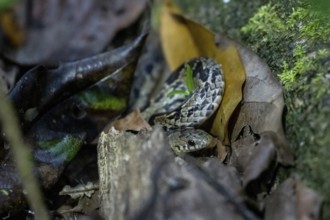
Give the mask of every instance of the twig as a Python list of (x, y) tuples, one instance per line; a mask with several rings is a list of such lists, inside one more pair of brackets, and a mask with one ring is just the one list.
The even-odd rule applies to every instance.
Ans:
[(18, 172), (21, 178), (23, 187), (26, 192), (28, 202), (30, 206), (34, 211), (36, 220), (50, 220), (45, 206), (43, 202), (42, 194), (38, 183), (33, 173), (33, 166), (32, 157), (28, 149), (24, 144), (22, 135), (17, 118), (14, 112), (15, 112), (10, 102), (5, 98), (4, 94), (0, 90), (0, 119), (6, 139), (10, 145), (14, 160), (16, 164)]

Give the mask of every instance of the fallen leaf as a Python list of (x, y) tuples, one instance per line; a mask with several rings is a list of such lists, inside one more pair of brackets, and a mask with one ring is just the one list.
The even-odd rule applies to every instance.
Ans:
[(67, 195), (74, 199), (76, 199), (81, 198), (85, 196), (91, 198), (92, 196), (99, 187), (97, 183), (89, 182), (85, 183), (87, 184), (80, 184), (76, 186), (72, 187), (68, 185), (64, 186), (62, 190), (59, 193), (59, 195)]
[[(82, 214), (88, 214), (86, 215), (94, 214), (99, 207), (100, 201), (100, 197), (98, 188), (97, 190), (95, 189), (93, 193), (89, 196), (83, 196), (78, 198), (78, 203), (73, 207), (64, 205), (57, 209), (57, 211), (61, 216), (62, 214), (63, 219), (69, 219), (74, 218), (71, 216), (77, 216), (77, 217), (73, 219), (86, 219), (82, 217)], [(95, 218), (90, 218), (93, 219)]]
[(277, 189), (272, 192), (266, 200), (265, 205), (265, 220), (273, 220), (284, 219), (282, 220), (291, 219), (297, 219), (296, 206), (296, 200), (294, 188), (295, 183), (295, 179), (289, 178), (277, 187)]
[[(76, 93), (89, 87), (121, 68), (123, 68), (129, 63), (137, 59), (145, 40), (145, 35), (142, 35), (133, 42), (129, 44), (104, 53), (76, 61), (63, 63), (56, 68), (47, 68), (43, 66), (38, 66), (26, 72), (15, 85), (8, 95), (16, 109), (17, 109), (18, 115), (22, 123), (29, 124), (32, 120), (52, 106)], [(26, 94), (33, 94), (27, 100), (26, 98)], [(31, 114), (32, 109), (36, 114)]]
[(215, 35), (199, 24), (188, 19), (181, 15), (180, 11), (175, 4), (169, 0), (165, 0), (161, 17), (161, 27), (160, 32), (162, 45), (167, 63), (172, 71), (184, 62), (196, 57), (205, 56), (215, 59), (221, 65), (224, 72), (225, 86), (224, 96), (212, 126), (211, 133), (216, 136), (226, 144), (229, 143), (227, 128), (229, 119), (242, 97), (242, 88), (245, 78), (245, 71), (237, 51), (233, 43), (223, 44), (218, 48), (215, 43)]
[(266, 131), (259, 134), (255, 133), (250, 126), (245, 126), (240, 133), (238, 139), (232, 143), (232, 154), (229, 161), (229, 165), (234, 166), (241, 174), (244, 187), (251, 193), (256, 194), (255, 190), (262, 190), (261, 184), (267, 186), (272, 180), (276, 170), (277, 166), (281, 161), (279, 157), (281, 150), (285, 144), (281, 140), (276, 133), (270, 131)]
[(223, 162), (224, 161), (225, 161), (230, 151), (229, 151), (228, 147), (225, 146), (221, 141), (217, 139), (217, 143), (216, 146), (218, 159)]
[[(123, 118), (121, 119), (116, 120), (108, 126), (106, 127), (114, 127), (116, 130), (121, 131), (130, 130), (139, 131), (143, 129), (151, 129), (151, 127), (147, 121), (145, 121), (141, 114), (139, 110), (135, 110)], [(109, 129), (104, 129), (107, 130)]]
[(222, 66), (224, 72), (225, 84), (225, 89), (222, 101), (213, 123), (211, 130), (211, 134), (215, 135), (222, 140), (224, 144), (228, 145), (231, 143), (229, 139), (228, 126), (229, 120), (237, 106), (240, 102), (242, 98), (242, 87), (245, 81), (245, 71), (239, 54), (236, 48), (233, 44), (227, 44), (221, 43), (220, 49), (218, 51), (217, 56), (217, 60)]
[(277, 167), (276, 156), (276, 152), (277, 144), (272, 134), (265, 133), (258, 135), (253, 132), (250, 127), (245, 127), (242, 134), (240, 138), (232, 144), (232, 148), (233, 152), (229, 162), (230, 165), (236, 167), (242, 176), (243, 185), (250, 194), (257, 194), (263, 189), (262, 185), (267, 185), (272, 179), (274, 175), (275, 168)]
[(233, 127), (230, 142), (235, 141), (242, 128), (246, 126), (250, 126), (254, 132), (259, 134), (265, 131), (271, 131), (275, 133), (282, 143), (281, 148), (277, 150), (280, 163), (284, 165), (292, 165), (294, 160), (293, 157), (293, 153), (289, 146), (284, 133), (282, 123), (282, 115), (284, 106), (283, 91), (282, 87), (272, 74), (267, 64), (248, 48), (233, 41), (223, 36), (219, 37), (224, 41), (228, 41), (228, 43), (235, 43), (237, 47), (245, 67), (246, 75), (247, 76), (243, 91), (243, 98), (242, 103), (237, 114), (238, 115), (236, 119), (233, 123)]
[(313, 190), (307, 187), (301, 182), (297, 180), (296, 188), (297, 202), (297, 206), (298, 219), (301, 220), (315, 220), (319, 219), (321, 208), (322, 202), (320, 196)]
[[(191, 21), (182, 16), (177, 6), (169, 0), (165, 0), (162, 8), (161, 19), (161, 24), (160, 33), (162, 46), (166, 60), (168, 64), (171, 71), (172, 71), (179, 67), (183, 63), (196, 57), (201, 56), (205, 56), (209, 55), (208, 53), (214, 53), (214, 39), (213, 34), (201, 26), (196, 24), (197, 29), (204, 29), (204, 36), (203, 38), (207, 40), (202, 44), (197, 44), (201, 42), (196, 42), (196, 40), (199, 40), (197, 36), (195, 37), (189, 26), (188, 26)], [(205, 54), (204, 54), (199, 50), (203, 47), (211, 47), (212, 50)]]
[(117, 32), (133, 23), (143, 11), (148, 0), (114, 0), (104, 1), (100, 0), (94, 1), (82, 1), (77, 0), (65, 1), (38, 0), (32, 1), (19, 1), (12, 10), (12, 17), (17, 18), (17, 22), (20, 26), (19, 29), (25, 34), (24, 44), (19, 47), (13, 47), (8, 44), (1, 45), (1, 53), (8, 58), (20, 64), (28, 65), (43, 64), (55, 64), (65, 61), (70, 61), (79, 59), (100, 53), (111, 41)]
[(13, 14), (9, 13), (11, 12), (7, 10), (8, 11), (2, 12), (1, 11), (0, 18), (0, 25), (3, 32), (2, 34), (4, 34), (9, 43), (15, 48), (16, 48), (22, 45), (24, 41), (25, 36), (24, 35), (23, 30), (21, 30), (14, 17)]
[(265, 220), (273, 220), (282, 219), (287, 220), (291, 219), (308, 220), (315, 220), (319, 219), (320, 215), (321, 203), (320, 197), (312, 190), (303, 185), (297, 177), (291, 177), (286, 180), (274, 190), (266, 200), (265, 205)]

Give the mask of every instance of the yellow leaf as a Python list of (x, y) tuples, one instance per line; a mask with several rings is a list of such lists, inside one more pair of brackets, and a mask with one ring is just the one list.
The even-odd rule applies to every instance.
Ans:
[(0, 24), (3, 31), (3, 33), (7, 38), (11, 44), (11, 46), (17, 47), (22, 46), (23, 42), (24, 42), (25, 36), (22, 29), (17, 22), (14, 17), (13, 14), (8, 11), (6, 11), (0, 14)]
[(214, 34), (201, 25), (186, 18), (180, 14), (180, 11), (176, 5), (169, 0), (165, 0), (162, 8), (160, 33), (162, 45), (166, 60), (171, 70), (174, 70), (184, 62), (196, 57), (205, 56), (215, 59), (221, 65), (224, 72), (225, 86), (225, 90), (223, 99), (219, 108), (211, 129), (211, 133), (216, 136), (226, 144), (229, 144), (227, 128), (229, 119), (238, 104), (242, 98), (242, 86), (245, 80), (245, 71), (238, 52), (235, 46), (231, 44), (227, 44), (222, 48), (217, 48)]
[(224, 73), (225, 83), (225, 89), (222, 101), (212, 126), (210, 133), (216, 136), (222, 140), (224, 144), (229, 144), (229, 139), (227, 130), (228, 128), (228, 122), (232, 114), (242, 98), (242, 87), (245, 80), (245, 72), (244, 67), (239, 54), (235, 46), (233, 45), (227, 45), (222, 48), (218, 49), (217, 57), (216, 59), (218, 63), (222, 64), (222, 68)]
[[(194, 41), (190, 33), (185, 24), (184, 20), (180, 19), (179, 10), (176, 6), (169, 1), (164, 1), (164, 4), (162, 8), (161, 21), (161, 27), (160, 31), (162, 47), (169, 67), (172, 71), (182, 64), (183, 62), (191, 59), (199, 55), (198, 50)], [(178, 38), (178, 34), (180, 35)]]

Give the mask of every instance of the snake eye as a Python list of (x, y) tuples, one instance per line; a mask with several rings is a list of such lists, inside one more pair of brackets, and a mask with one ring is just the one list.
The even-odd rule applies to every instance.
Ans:
[(195, 146), (195, 142), (191, 140), (188, 140), (188, 144), (191, 146)]

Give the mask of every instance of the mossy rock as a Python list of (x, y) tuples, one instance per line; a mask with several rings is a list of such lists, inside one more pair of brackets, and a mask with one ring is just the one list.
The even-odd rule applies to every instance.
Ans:
[(272, 1), (259, 0), (246, 2), (237, 0), (228, 1), (212, 0), (206, 2), (202, 0), (177, 0), (187, 16), (202, 23), (213, 31), (225, 33), (250, 47), (262, 58), (267, 62), (275, 76), (279, 79), (284, 88), (286, 107), (284, 122), (287, 136), (295, 151), (296, 163), (291, 172), (299, 175), (306, 185), (317, 191), (324, 201), (323, 219), (330, 219), (330, 180), (330, 159), (330, 113), (330, 19), (329, 15), (330, 4), (325, 0), (321, 0), (317, 2), (297, 0), (289, 1), (282, 0)]

